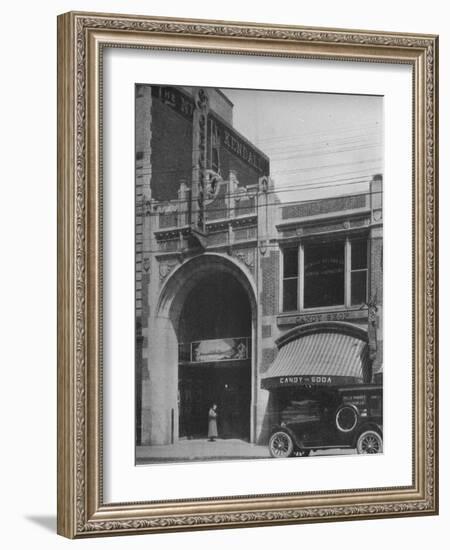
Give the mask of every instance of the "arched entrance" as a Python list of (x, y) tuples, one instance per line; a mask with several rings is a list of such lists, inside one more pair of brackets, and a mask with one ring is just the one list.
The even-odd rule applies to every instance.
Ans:
[(177, 334), (180, 348), (178, 373), (179, 385), (179, 436), (188, 438), (207, 437), (208, 410), (215, 402), (218, 407), (218, 430), (220, 438), (239, 438), (249, 440), (250, 436), (251, 370), (251, 305), (246, 291), (233, 275), (215, 270), (202, 276), (186, 297), (179, 319)]
[(252, 428), (254, 423), (252, 405), (255, 389), (253, 384), (256, 359), (254, 355), (256, 330), (256, 302), (254, 285), (250, 272), (231, 257), (206, 253), (185, 262), (172, 272), (162, 289), (151, 323), (148, 364), (150, 378), (143, 394), (143, 423), (146, 427), (146, 444), (167, 444), (175, 441), (180, 437), (206, 437), (209, 407), (215, 401), (219, 409), (218, 427), (220, 437), (254, 440)]

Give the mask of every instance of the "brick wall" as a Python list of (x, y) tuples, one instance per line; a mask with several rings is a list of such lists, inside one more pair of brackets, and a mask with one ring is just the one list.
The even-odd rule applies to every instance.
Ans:
[(263, 348), (262, 350), (262, 354), (260, 366), (260, 371), (261, 373), (265, 373), (273, 362), (277, 354), (277, 350), (275, 344), (273, 347), (269, 348)]
[[(269, 160), (261, 152), (230, 126), (226, 124), (217, 117), (212, 114), (208, 118), (208, 162), (210, 167), (212, 165), (211, 158), (211, 123), (215, 126), (217, 133), (220, 167), (220, 171), (223, 178), (227, 179), (228, 175), (231, 170), (235, 171), (239, 184), (247, 186), (257, 184), (259, 179), (263, 175), (268, 175), (270, 170)], [(237, 151), (241, 151), (240, 155)]]
[(378, 303), (382, 304), (383, 300), (383, 243), (381, 238), (372, 238), (371, 241), (371, 279), (372, 277), (371, 292), (373, 296), (376, 293)]
[(261, 174), (249, 166), (242, 160), (223, 147), (222, 146), (220, 153), (220, 168), (222, 177), (227, 178), (230, 170), (236, 171), (235, 172), (240, 185), (245, 185), (245, 186), (257, 184)]
[(280, 253), (277, 251), (271, 251), (267, 256), (262, 258), (261, 262), (262, 282), (262, 290), (260, 298), (262, 306), (262, 313), (264, 316), (271, 315), (276, 315), (278, 312), (278, 300), (279, 278), (279, 269)]
[(169, 105), (163, 103), (160, 99), (153, 97), (152, 110), (152, 178), (151, 182), (152, 192), (152, 198), (158, 200), (168, 200), (177, 198), (180, 181), (184, 180), (189, 187), (192, 175), (192, 122)]

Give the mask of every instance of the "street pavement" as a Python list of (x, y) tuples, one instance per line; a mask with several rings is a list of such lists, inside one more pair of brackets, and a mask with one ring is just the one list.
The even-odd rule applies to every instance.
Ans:
[[(167, 445), (139, 446), (136, 449), (136, 464), (140, 465), (152, 463), (177, 462), (186, 462), (212, 460), (255, 459), (266, 459), (271, 457), (267, 445), (257, 445), (238, 439), (218, 439), (213, 442), (208, 441), (207, 439), (183, 439), (173, 444)], [(331, 455), (354, 454), (355, 450), (332, 449), (330, 450), (312, 452), (310, 456)]]

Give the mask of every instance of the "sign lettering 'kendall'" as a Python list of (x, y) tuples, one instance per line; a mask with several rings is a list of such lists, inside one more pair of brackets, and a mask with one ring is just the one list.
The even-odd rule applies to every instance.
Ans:
[(218, 144), (223, 146), (229, 151), (238, 157), (253, 168), (262, 175), (263, 174), (268, 175), (269, 171), (269, 161), (254, 147), (241, 137), (238, 133), (233, 131), (230, 127), (225, 126), (217, 117), (210, 115), (210, 119), (212, 120), (215, 130), (215, 138)]

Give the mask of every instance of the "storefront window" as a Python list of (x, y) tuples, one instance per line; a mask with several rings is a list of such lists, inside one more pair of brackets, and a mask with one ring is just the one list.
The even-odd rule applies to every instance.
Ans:
[[(283, 249), (283, 312), (323, 307), (346, 306), (356, 306), (367, 302), (368, 270), (368, 251), (367, 238), (355, 238), (338, 240), (326, 243), (308, 242), (299, 246)], [(299, 286), (299, 274), (303, 277)], [(299, 296), (299, 287), (302, 293)]]
[(328, 306), (344, 305), (345, 301), (345, 242), (336, 242), (329, 244), (312, 244), (304, 247), (304, 307), (308, 308)]

